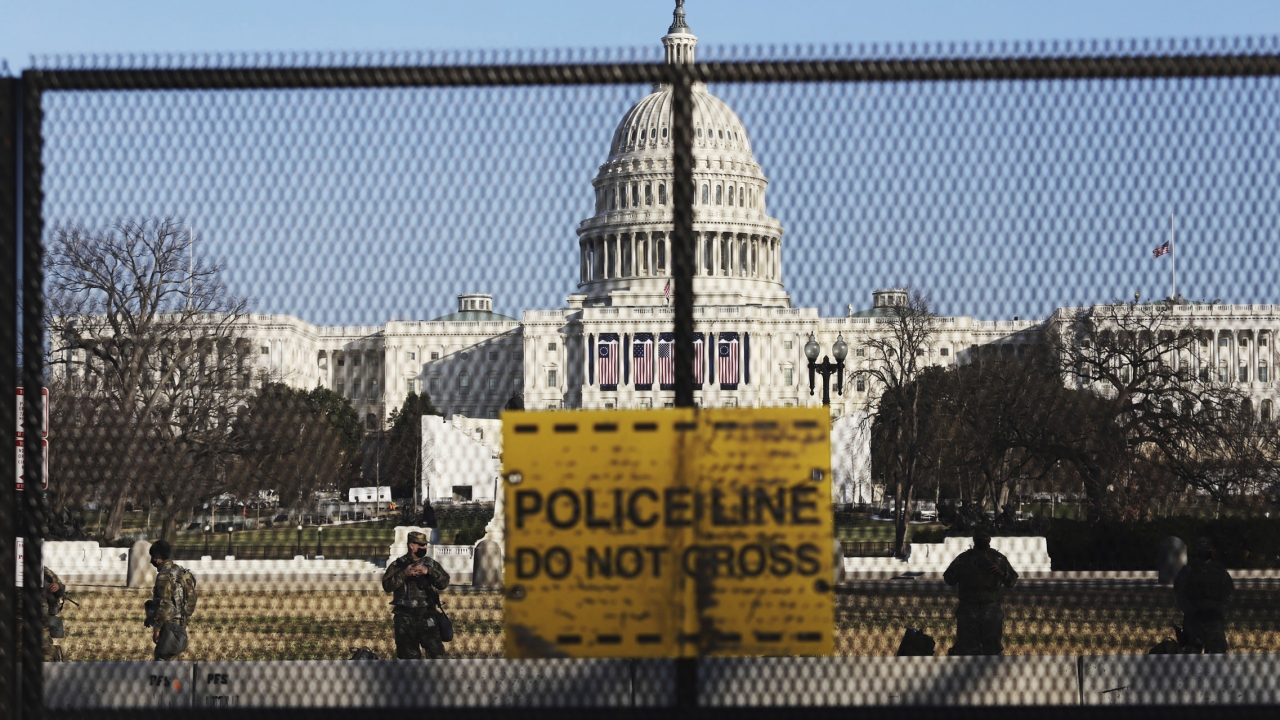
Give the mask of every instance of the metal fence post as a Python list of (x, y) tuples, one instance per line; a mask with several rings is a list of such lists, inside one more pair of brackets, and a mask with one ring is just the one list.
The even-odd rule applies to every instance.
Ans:
[[(17, 303), (18, 203), (19, 117), (21, 82), (15, 78), (0, 78), (0, 387), (6, 394), (8, 388), (17, 386)], [(0, 453), (0, 591), (0, 716), (13, 718), (18, 716), (17, 674), (19, 652), (15, 539), (17, 535), (15, 484), (9, 481), (16, 477), (16, 455), (11, 449)], [(10, 398), (0, 403), (0, 427), (17, 428), (16, 405)]]
[(28, 440), (24, 448), (24, 490), (19, 500), (24, 559), (22, 655), (22, 720), (38, 720), (43, 717), (42, 637), (45, 606), (43, 601), (42, 540), (45, 535), (45, 494), (41, 487), (43, 480), (43, 452), (40, 441), (43, 418), (41, 391), (45, 384), (43, 263), (42, 126), (41, 88), (32, 78), (33, 71), (26, 71), (23, 76), (21, 165), (22, 169), (22, 382), (25, 394), (24, 432)]
[[(695, 244), (693, 230), (694, 183), (692, 78), (685, 65), (671, 65), (672, 75), (673, 182), (672, 287), (674, 349), (673, 353), (675, 394), (674, 403), (676, 407), (694, 407), (694, 378), (693, 365), (695, 361), (693, 345), (694, 321), (693, 315), (694, 299), (693, 287)], [(688, 708), (697, 707), (697, 657), (678, 657), (676, 661), (676, 704)], [(698, 560), (698, 572), (702, 571), (703, 563)], [(701, 588), (704, 583), (698, 582), (696, 587)]]

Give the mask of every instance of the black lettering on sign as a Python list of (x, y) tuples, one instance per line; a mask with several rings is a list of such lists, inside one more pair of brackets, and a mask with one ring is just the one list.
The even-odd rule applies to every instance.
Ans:
[(644, 568), (644, 559), (639, 547), (632, 546), (619, 547), (616, 556), (616, 568), (619, 576), (625, 578), (633, 578), (639, 575)]
[(683, 515), (691, 509), (691, 505), (688, 500), (691, 490), (687, 488), (667, 488), (664, 493), (665, 499), (664, 509), (665, 509), (664, 523), (665, 527), (687, 527), (693, 525), (693, 518)]
[(206, 684), (227, 685), (229, 684), (229, 678), (227, 674), (215, 673), (208, 673), (206, 679)]
[[(798, 485), (791, 488), (791, 500), (792, 504), (791, 513), (793, 525), (814, 525), (821, 524), (816, 513), (817, 505), (816, 501), (808, 499), (816, 495), (817, 489), (811, 486)], [(813, 511), (813, 515), (805, 515), (806, 510)]]
[(153, 675), (149, 675), (149, 685), (158, 687), (163, 686), (169, 686), (172, 682), (170, 676), (158, 675), (151, 674)]
[(765, 548), (758, 544), (750, 544), (740, 548), (738, 554), (737, 567), (739, 575), (743, 577), (757, 577), (763, 573), (767, 565), (767, 560)]
[[(547, 498), (547, 519), (552, 526), (559, 529), (569, 529), (578, 523), (581, 517), (581, 503), (576, 493), (571, 490), (561, 489), (549, 494)], [(567, 515), (562, 516), (557, 513), (566, 511), (564, 510), (557, 511), (557, 506), (567, 506)], [(563, 500), (567, 502), (557, 502)]]
[(767, 510), (774, 524), (783, 525), (786, 521), (786, 491), (783, 487), (776, 490), (776, 502), (770, 495), (770, 491), (766, 488), (756, 487), (754, 491), (754, 525), (762, 525), (762, 512)]
[(517, 528), (524, 528), (525, 517), (538, 514), (542, 509), (542, 498), (541, 493), (535, 490), (517, 490), (515, 498), (515, 511), (517, 523)]
[(545, 555), (544, 569), (548, 577), (552, 579), (562, 579), (568, 576), (572, 570), (572, 559), (570, 553), (566, 548), (559, 546), (549, 548)]
[(776, 544), (770, 546), (770, 571), (774, 576), (783, 577), (791, 574), (794, 566), (790, 556), (792, 550), (790, 546), (785, 544)]
[(611, 578), (613, 574), (612, 547), (606, 547), (601, 550), (594, 547), (587, 548), (586, 561), (587, 577), (593, 579), (598, 572), (603, 578)]
[[(597, 518), (595, 509), (596, 505), (595, 500), (595, 494), (593, 490), (587, 489), (585, 493), (586, 517), (586, 524), (588, 528), (609, 528), (612, 524), (608, 518)], [(615, 491), (619, 493), (622, 491)]]
[(802, 575), (808, 576), (817, 574), (820, 568), (819, 561), (819, 548), (811, 543), (804, 543), (799, 546), (796, 551), (797, 561), (797, 572)]
[(528, 548), (518, 548), (516, 551), (516, 572), (517, 578), (524, 579), (528, 579), (537, 577), (541, 568), (541, 556), (536, 549)]
[(654, 490), (647, 488), (641, 488), (632, 492), (627, 502), (627, 518), (631, 523), (640, 528), (646, 528), (651, 527), (659, 521), (660, 516), (656, 511), (642, 518), (640, 509), (638, 505), (638, 500), (645, 497), (656, 504), (659, 500), (659, 496)]
[(717, 488), (712, 490), (711, 513), (711, 520), (713, 525), (718, 526), (735, 526), (739, 524), (739, 519), (735, 517), (729, 517), (726, 513), (726, 509), (724, 505), (724, 493), (721, 489)]

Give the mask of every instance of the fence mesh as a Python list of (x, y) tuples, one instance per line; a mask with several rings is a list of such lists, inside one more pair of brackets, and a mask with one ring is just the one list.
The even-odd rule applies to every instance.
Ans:
[[(1277, 78), (1275, 39), (978, 47), (712, 49), (701, 56), (681, 13), (658, 49), (522, 55), (51, 59), (4, 87), (5, 167), (22, 166), (23, 194), (0, 172), (0, 216), (8, 242), (23, 241), (22, 375), (3, 369), (28, 402), (18, 443), (24, 489), (0, 508), (0, 536), (25, 535), (26, 590), (4, 595), (7, 619), (25, 602), (25, 637), (3, 633), (5, 662), (23, 657), (24, 701), (6, 684), (3, 702), (26, 711), (182, 707), (362, 707), (1273, 704), (1280, 646), (1277, 391)], [(832, 579), (834, 656), (681, 660), (573, 659), (567, 641), (545, 642), (540, 660), (503, 622), (504, 603), (530, 602), (510, 586), (522, 524), (512, 524), (513, 465), (503, 450), (513, 423), (533, 413), (651, 409), (829, 407)], [(766, 504), (744, 494), (695, 511), (697, 525), (740, 512), (741, 541), (776, 550)], [(756, 578), (745, 551), (730, 562), (699, 554), (688, 571), (701, 584)], [(403, 570), (419, 543), (449, 583), (436, 594)], [(6, 305), (3, 340), (17, 351), (16, 312)], [(161, 600), (158, 625), (144, 628), (144, 602)], [(618, 465), (647, 459), (617, 446)], [(597, 592), (626, 596), (622, 578)]]

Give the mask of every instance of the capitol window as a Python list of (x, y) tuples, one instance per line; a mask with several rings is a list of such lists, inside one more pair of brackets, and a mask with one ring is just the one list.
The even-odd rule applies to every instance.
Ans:
[(653, 206), (653, 192), (652, 183), (645, 183), (645, 206)]
[(1261, 361), (1258, 366), (1258, 373), (1257, 378), (1259, 382), (1268, 382), (1269, 380), (1268, 367), (1266, 361)]
[(490, 351), (488, 354), (489, 361), (497, 361), (499, 358), (499, 353), (496, 351)]
[(270, 350), (269, 346), (261, 346), (260, 350), (261, 354), (265, 355), (269, 355), (270, 354)]
[(352, 387), (352, 398), (357, 400), (361, 398), (361, 379), (357, 378), (353, 380)]
[(721, 185), (717, 185), (715, 189), (715, 204), (719, 205), (723, 205), (723, 189)]
[(414, 352), (408, 352), (407, 354), (408, 360), (412, 361), (417, 359), (416, 358), (416, 353)]
[(522, 360), (522, 352), (519, 350), (512, 350), (510, 356), (512, 361), (518, 361)]
[(357, 353), (353, 355), (353, 366), (361, 366), (361, 355)]
[(547, 371), (547, 387), (553, 388), (558, 386), (557, 377), (557, 371), (553, 369)]
[(659, 205), (667, 205), (667, 195), (665, 183), (659, 183), (658, 188), (658, 201)]
[(616, 185), (612, 190), (610, 201), (609, 210), (616, 210), (618, 203), (618, 189)]
[(557, 344), (554, 342), (550, 342), (548, 345), (548, 351), (553, 353), (557, 351)]
[(498, 419), (498, 410), (494, 408), (491, 408), (487, 411), (489, 419)]
[(662, 137), (664, 140), (667, 139), (668, 135), (668, 131), (667, 127), (664, 126), (662, 129)]
[(735, 187), (731, 184), (728, 188), (728, 205), (732, 207), (735, 203)]
[(523, 385), (521, 376), (514, 376), (511, 383), (513, 392), (519, 392), (523, 389)]
[(379, 397), (378, 384), (378, 380), (371, 380), (369, 390), (369, 400), (375, 400)]
[(950, 355), (950, 349), (945, 347), (940, 349), (940, 355), (944, 357), (946, 357)]
[(440, 352), (431, 352), (430, 356), (431, 360), (439, 360), (440, 356)]
[(469, 372), (463, 370), (458, 377), (458, 389), (461, 394), (468, 394), (470, 383)]
[(341, 367), (345, 365), (345, 356), (339, 355), (336, 360), (337, 367)]
[(858, 377), (856, 380), (856, 392), (865, 392), (865, 379), (862, 377)]
[(1271, 422), (1272, 418), (1272, 412), (1273, 405), (1272, 401), (1268, 399), (1269, 400), (1263, 400), (1261, 404), (1261, 420), (1264, 422)]
[(793, 369), (789, 367), (784, 369), (784, 384), (789, 386), (794, 384)]
[(499, 381), (497, 377), (488, 377), (488, 390), (492, 392), (497, 392), (499, 385)]
[(341, 397), (345, 397), (345, 381), (340, 379), (336, 382), (336, 388), (337, 394)]
[(784, 349), (789, 350), (793, 349), (794, 345), (793, 341), (787, 339), (784, 343)]
[(703, 131), (701, 127), (697, 128), (697, 136), (700, 140), (703, 136)]
[(414, 392), (415, 388), (415, 380), (411, 378), (406, 380), (406, 392), (410, 393)]
[(1248, 338), (1245, 336), (1241, 336), (1239, 339), (1239, 347), (1248, 347)]
[(701, 204), (705, 205), (710, 203), (709, 196), (709, 187), (707, 184), (703, 184), (702, 187), (701, 200)]
[(1238, 368), (1238, 378), (1239, 382), (1248, 382), (1249, 378), (1248, 367), (1242, 363)]
[(439, 377), (432, 377), (429, 381), (429, 389), (430, 393), (435, 394), (439, 393)]
[(651, 128), (650, 131), (650, 139), (656, 139), (657, 135), (657, 131), (656, 128)]
[(639, 207), (640, 199), (639, 187), (638, 183), (631, 183), (631, 196), (632, 198), (631, 207)]

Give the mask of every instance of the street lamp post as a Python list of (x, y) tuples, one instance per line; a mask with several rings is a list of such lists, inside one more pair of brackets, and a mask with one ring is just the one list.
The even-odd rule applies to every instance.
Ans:
[(228, 540), (227, 551), (226, 556), (232, 556), (233, 554), (233, 526), (229, 525), (228, 528)]
[(323, 556), (322, 541), (321, 535), (322, 531), (321, 527), (317, 526), (317, 544), (316, 557), (319, 558)]
[(843, 395), (843, 384), (844, 362), (849, 348), (840, 334), (833, 345), (832, 352), (836, 359), (836, 363), (831, 363), (828, 357), (824, 355), (821, 363), (816, 362), (821, 348), (812, 332), (809, 339), (804, 348), (808, 363), (811, 396), (815, 391), (815, 373), (820, 374), (823, 380), (822, 402), (824, 406), (830, 406), (830, 375), (837, 375), (836, 390), (838, 394)]
[(204, 527), (204, 555), (207, 556), (210, 554), (210, 550), (209, 546), (210, 540), (210, 534), (212, 529), (211, 525), (207, 524)]
[(300, 523), (297, 527), (297, 541), (296, 545), (297, 549), (297, 555), (303, 555), (302, 544), (302, 535), (303, 527)]

